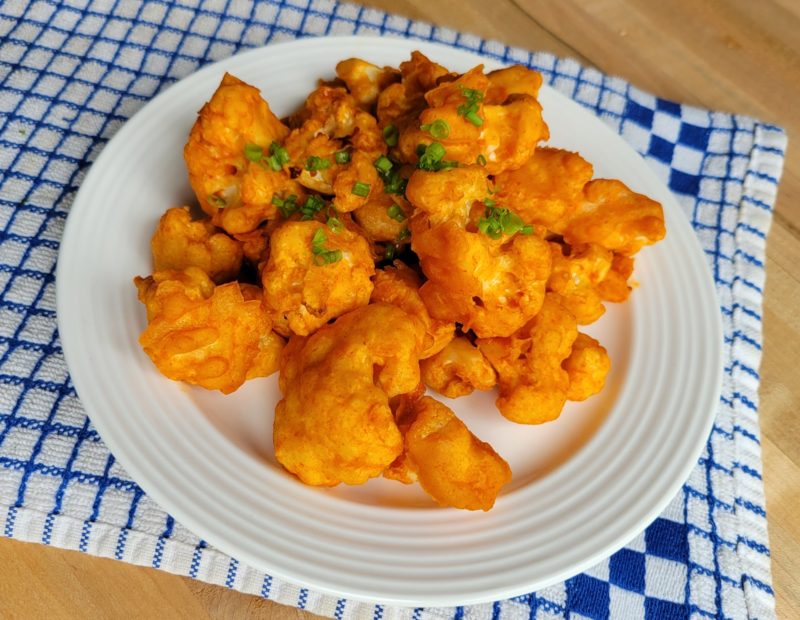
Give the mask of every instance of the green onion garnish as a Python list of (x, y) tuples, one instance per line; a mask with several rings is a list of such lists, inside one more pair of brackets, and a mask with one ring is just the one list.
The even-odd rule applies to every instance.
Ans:
[(478, 114), (480, 104), (483, 100), (485, 94), (481, 91), (476, 89), (469, 89), (461, 86), (461, 91), (462, 95), (465, 99), (465, 103), (458, 106), (457, 113), (476, 126), (482, 126), (483, 120)]
[(270, 145), (269, 150), (269, 156), (265, 158), (270, 167), (275, 171), (280, 171), (284, 164), (290, 163), (290, 158), (287, 150), (278, 143), (273, 141)]
[(444, 161), (443, 159), (446, 154), (445, 148), (438, 142), (433, 142), (427, 146), (419, 157), (418, 168), (430, 171), (437, 171), (457, 167), (458, 163), (455, 161)]
[(312, 238), (312, 252), (314, 255), (314, 261), (315, 265), (320, 266), (337, 262), (342, 259), (342, 254), (341, 250), (326, 250), (322, 245), (328, 240), (322, 228), (318, 228)]
[(420, 125), (420, 130), (429, 132), (435, 139), (443, 139), (448, 137), (450, 133), (450, 129), (448, 123), (442, 119), (436, 119), (433, 123)]
[(359, 181), (354, 184), (352, 188), (352, 194), (356, 195), (360, 197), (367, 197), (370, 192), (370, 185)]
[(387, 213), (389, 217), (399, 222), (403, 222), (406, 218), (405, 214), (401, 208), (398, 205), (394, 204), (387, 209)]
[(405, 228), (398, 234), (397, 238), (397, 242), (401, 242), (411, 237), (411, 233), (409, 229)]
[(219, 208), (224, 208), (227, 204), (224, 198), (213, 194), (207, 197), (208, 202)]
[(283, 218), (287, 219), (297, 211), (298, 207), (296, 203), (297, 199), (296, 195), (293, 194), (282, 200), (278, 195), (273, 195), (272, 202), (278, 209)]
[(349, 152), (345, 150), (341, 150), (336, 152), (334, 156), (336, 163), (342, 165), (347, 164), (350, 160), (351, 157)]
[(386, 174), (390, 171), (393, 166), (393, 164), (389, 158), (382, 154), (379, 158), (374, 161), (374, 165), (377, 170), (382, 174)]
[(398, 141), (398, 131), (397, 127), (393, 124), (389, 124), (382, 130), (382, 134), (385, 141), (388, 146), (393, 147), (397, 145)]
[(487, 165), (487, 161), (484, 155), (483, 154), (479, 154), (476, 160), (477, 165), (485, 166)]
[(257, 162), (261, 160), (263, 156), (263, 148), (255, 144), (246, 144), (244, 150), (244, 154), (247, 160), (254, 162)]
[(388, 261), (393, 260), (397, 249), (395, 245), (390, 243), (386, 246), (384, 255), (384, 259)]
[(484, 217), (480, 218), (477, 224), (478, 230), (493, 239), (498, 239), (505, 235), (512, 235), (518, 232), (528, 235), (533, 233), (533, 226), (525, 224), (523, 220), (517, 215), (506, 208), (500, 208), (495, 206), (492, 200), (493, 206), (487, 205)]
[(316, 156), (308, 156), (305, 167), (307, 171), (314, 172), (326, 169), (330, 167), (331, 163), (329, 159)]
[(302, 215), (301, 220), (305, 221), (313, 219), (316, 214), (326, 207), (325, 202), (321, 197), (314, 195), (310, 195), (306, 200), (299, 210)]

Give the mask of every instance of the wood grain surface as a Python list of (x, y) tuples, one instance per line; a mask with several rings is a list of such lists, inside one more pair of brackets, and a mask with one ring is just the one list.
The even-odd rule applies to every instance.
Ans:
[[(749, 114), (785, 127), (791, 139), (768, 246), (764, 322), (765, 335), (760, 410), (768, 518), (778, 617), (800, 618), (800, 409), (800, 150), (793, 140), (800, 136), (800, 2), (793, 0), (664, 1), (634, 0), (403, 0), (375, 0), (366, 4), (521, 47), (575, 58), (606, 73), (618, 75), (659, 96), (712, 109)], [(192, 580), (74, 552), (0, 539), (0, 618), (243, 618), (311, 618), (310, 614)]]

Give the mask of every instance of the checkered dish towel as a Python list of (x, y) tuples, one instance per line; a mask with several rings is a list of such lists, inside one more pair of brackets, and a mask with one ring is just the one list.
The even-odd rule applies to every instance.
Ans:
[[(563, 617), (567, 616), (673, 618), (691, 617), (764, 618), (774, 617), (757, 416), (765, 242), (787, 141), (781, 129), (750, 118), (706, 111), (655, 98), (620, 80), (540, 52), (536, 54), (353, 5), (304, 0), (264, 3), (183, 0), (173, 3), (156, 0), (54, 2), (13, 0), (0, 4), (0, 500), (0, 533), (8, 537), (44, 543), (163, 569), (334, 617)], [(631, 143), (676, 195), (703, 245), (716, 282), (725, 333), (725, 376), (716, 422), (704, 453), (681, 492), (651, 526), (619, 552), (583, 574), (538, 592), (493, 604), (453, 609), (396, 609), (335, 598), (269, 577), (206, 545), (154, 504), (117, 463), (86, 417), (68, 375), (56, 329), (54, 268), (67, 213), (88, 167), (118, 128), (152, 96), (202, 65), (244, 49), (301, 36), (357, 33), (437, 41), (540, 70), (551, 85), (590, 109)]]

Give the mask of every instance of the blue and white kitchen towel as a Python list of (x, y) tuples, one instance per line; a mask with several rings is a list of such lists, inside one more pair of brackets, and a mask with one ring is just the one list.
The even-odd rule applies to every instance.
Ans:
[[(765, 246), (787, 139), (780, 128), (747, 117), (711, 112), (656, 98), (623, 81), (545, 53), (532, 53), (374, 10), (325, 0), (248, 1), (72, 0), (65, 2), (9, 0), (0, 4), (0, 533), (8, 537), (43, 543), (160, 568), (337, 618), (520, 617), (770, 618), (774, 616), (757, 413)], [(68, 375), (56, 329), (53, 270), (67, 213), (88, 167), (119, 127), (155, 94), (202, 65), (244, 49), (298, 37), (356, 33), (433, 40), (538, 69), (551, 85), (593, 111), (636, 149), (677, 196), (705, 250), (716, 281), (725, 332), (725, 377), (717, 418), (705, 451), (679, 495), (648, 529), (610, 559), (565, 582), (528, 595), (486, 605), (449, 609), (396, 609), (330, 597), (265, 575), (206, 545), (154, 504), (117, 463), (86, 417)]]

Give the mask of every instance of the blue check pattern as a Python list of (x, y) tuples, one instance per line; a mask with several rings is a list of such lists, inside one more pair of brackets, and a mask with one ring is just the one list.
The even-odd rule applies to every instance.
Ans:
[[(171, 571), (333, 617), (412, 618), (564, 618), (768, 618), (774, 616), (757, 415), (765, 245), (787, 140), (780, 128), (745, 117), (707, 111), (656, 98), (623, 81), (548, 54), (530, 52), (366, 8), (324, 0), (246, 1), (72, 0), (65, 2), (13, 0), (0, 4), (0, 531), (4, 536), (68, 548)], [(55, 320), (54, 268), (66, 216), (89, 165), (122, 124), (156, 93), (203, 65), (248, 48), (301, 36), (367, 34), (435, 41), (539, 69), (551, 85), (582, 104), (621, 134), (646, 160), (677, 197), (700, 239), (715, 279), (725, 331), (725, 377), (716, 422), (704, 452), (681, 492), (649, 528), (615, 555), (573, 579), (528, 595), (486, 605), (445, 609), (398, 609), (335, 598), (259, 573), (207, 545), (156, 506), (116, 462), (85, 415), (65, 366)]]

